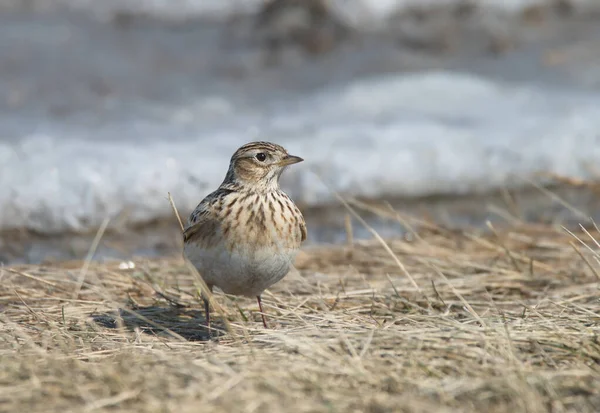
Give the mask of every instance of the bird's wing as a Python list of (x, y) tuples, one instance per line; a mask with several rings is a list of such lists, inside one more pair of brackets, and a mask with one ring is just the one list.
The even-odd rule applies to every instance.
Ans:
[(218, 235), (218, 231), (220, 224), (215, 212), (214, 203), (214, 198), (207, 198), (200, 203), (191, 215), (189, 222), (183, 233), (183, 237), (184, 243), (194, 243), (206, 248), (215, 245), (215, 240)]

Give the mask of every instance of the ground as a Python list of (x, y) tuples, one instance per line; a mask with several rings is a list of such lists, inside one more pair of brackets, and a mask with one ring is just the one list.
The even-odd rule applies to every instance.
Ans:
[(450, 230), (429, 224), (401, 239), (378, 239), (304, 250), (290, 275), (262, 296), (271, 329), (263, 329), (255, 301), (214, 294), (215, 326), (224, 332), (210, 341), (202, 328), (203, 316), (196, 275), (180, 257), (101, 263), (64, 262), (50, 265), (5, 267), (0, 270), (0, 411), (57, 412), (238, 412), (324, 411), (365, 412), (484, 412), (589, 412), (600, 411), (599, 274), (595, 228), (570, 234), (560, 227), (515, 223), (512, 227), (479, 232)]

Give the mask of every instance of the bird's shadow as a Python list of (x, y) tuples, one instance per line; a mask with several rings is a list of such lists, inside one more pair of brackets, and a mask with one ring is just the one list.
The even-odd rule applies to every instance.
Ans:
[(138, 307), (134, 309), (122, 308), (117, 311), (113, 312), (92, 315), (93, 320), (102, 327), (116, 329), (121, 326), (133, 331), (137, 329), (144, 333), (156, 336), (179, 338), (194, 342), (201, 341), (208, 341), (222, 335), (221, 331), (223, 330), (219, 324), (211, 323), (212, 331), (210, 336), (205, 326), (205, 318), (202, 311), (183, 308), (149, 306), (145, 307)]

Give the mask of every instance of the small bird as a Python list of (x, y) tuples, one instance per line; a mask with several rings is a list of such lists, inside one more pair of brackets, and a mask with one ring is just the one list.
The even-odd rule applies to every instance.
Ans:
[[(290, 165), (304, 161), (300, 157), (291, 155), (280, 145), (267, 142), (251, 142), (240, 147), (232, 156), (226, 176), (218, 189), (205, 197), (191, 214), (184, 232), (184, 256), (195, 266), (211, 292), (215, 286), (227, 294), (256, 297), (262, 317), (263, 326), (267, 328), (266, 318), (262, 308), (261, 295), (263, 291), (282, 279), (287, 274), (302, 243), (307, 238), (307, 230), (303, 215), (295, 204), (279, 186), (279, 179), (283, 171)], [(207, 298), (203, 297), (206, 315), (206, 327), (210, 330), (210, 308)]]

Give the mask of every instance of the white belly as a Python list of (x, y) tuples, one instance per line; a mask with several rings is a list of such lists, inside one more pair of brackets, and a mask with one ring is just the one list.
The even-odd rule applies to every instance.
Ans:
[(230, 252), (223, 248), (203, 249), (194, 244), (186, 244), (184, 250), (185, 255), (198, 270), (205, 282), (210, 286), (219, 287), (225, 294), (240, 295), (252, 297), (260, 295), (263, 291), (282, 279), (288, 272), (294, 261), (297, 251), (288, 249), (274, 253), (273, 248), (256, 249), (252, 251), (236, 249)]

